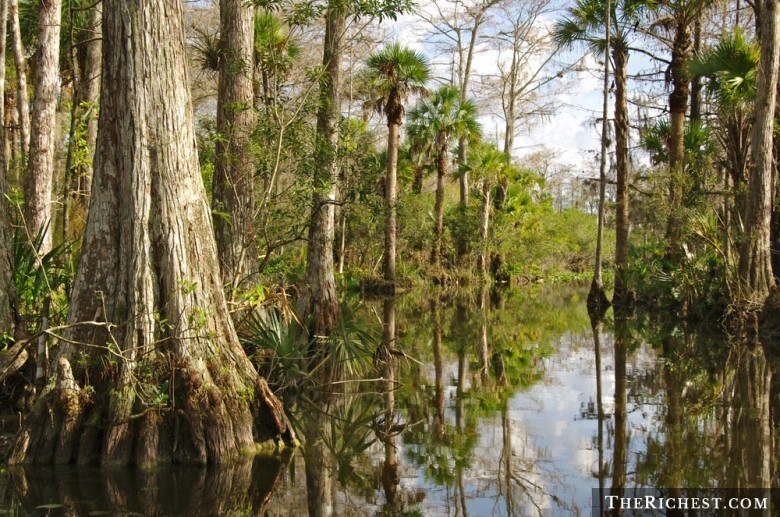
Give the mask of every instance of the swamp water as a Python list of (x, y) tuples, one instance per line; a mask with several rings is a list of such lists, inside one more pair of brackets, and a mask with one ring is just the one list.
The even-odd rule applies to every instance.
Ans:
[(1, 511), (18, 514), (85, 515), (350, 515), (590, 515), (592, 489), (629, 495), (638, 487), (777, 487), (778, 463), (775, 456), (780, 414), (780, 353), (756, 345), (730, 342), (713, 329), (707, 332), (639, 315), (627, 321), (615, 321), (610, 310), (606, 321), (592, 325), (584, 305), (588, 286), (572, 285), (493, 293), (472, 292), (455, 297), (410, 294), (391, 302), (365, 302), (358, 311), (365, 332), (386, 345), (369, 360), (369, 373), (360, 379), (346, 371), (330, 387), (316, 386), (299, 394), (291, 416), (307, 446), (277, 458), (261, 457), (222, 469), (163, 468), (154, 471), (44, 468), (10, 469), (0, 485)]

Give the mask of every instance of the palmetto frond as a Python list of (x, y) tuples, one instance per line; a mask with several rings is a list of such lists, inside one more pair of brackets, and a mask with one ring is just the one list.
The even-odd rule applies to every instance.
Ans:
[(689, 64), (692, 75), (707, 78), (707, 91), (716, 101), (721, 108), (729, 111), (742, 108), (751, 103), (755, 99), (757, 83), (757, 69), (759, 58), (759, 48), (754, 42), (748, 41), (738, 29), (730, 36), (723, 39), (700, 59), (694, 59)]
[(466, 163), (460, 165), (456, 177), (460, 177), (467, 173), (476, 179), (486, 179), (490, 181), (494, 181), (503, 176), (510, 163), (508, 155), (498, 149), (495, 145), (489, 144), (483, 144), (474, 147), (469, 153)]

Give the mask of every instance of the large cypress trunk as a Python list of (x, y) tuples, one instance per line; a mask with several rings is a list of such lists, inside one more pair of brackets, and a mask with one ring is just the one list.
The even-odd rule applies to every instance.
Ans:
[(239, 286), (250, 280), (257, 267), (257, 255), (254, 232), (254, 168), (251, 149), (251, 136), (256, 120), (256, 114), (253, 108), (253, 64), (254, 22), (253, 9), (244, 5), (244, 0), (220, 0), (220, 35), (221, 56), (219, 68), (219, 86), (217, 106), (217, 131), (222, 137), (216, 143), (216, 163), (213, 186), (212, 205), (219, 214), (213, 218), (223, 282), (227, 285), (231, 297)]
[(17, 80), (17, 86), (16, 101), (18, 113), (18, 122), (20, 134), (21, 159), (24, 164), (30, 144), (30, 132), (29, 101), (27, 89), (27, 68), (22, 41), (19, 17), (19, 0), (9, 0), (9, 18), (11, 25), (12, 35), (11, 33), (13, 51)]
[(46, 254), (52, 247), (52, 215), (51, 202), (55, 147), (54, 139), (56, 123), (57, 85), (59, 77), (59, 59), (61, 14), (62, 4), (61, 0), (40, 0), (38, 16), (38, 33), (37, 60), (34, 77), (35, 96), (33, 106), (31, 125), (30, 153), (25, 188), (25, 223), (30, 234), (35, 236), (43, 232), (39, 253)]
[(304, 321), (310, 317), (308, 329), (312, 336), (327, 336), (339, 320), (340, 312), (336, 290), (333, 245), (335, 233), (335, 204), (337, 191), (338, 165), (336, 159), (336, 150), (338, 142), (338, 123), (340, 115), (341, 66), (343, 41), (346, 25), (346, 14), (342, 6), (334, 5), (327, 9), (323, 59), (325, 74), (321, 82), (320, 105), (317, 117), (317, 155), (315, 164), (313, 202), (308, 242), (306, 284), (303, 288), (298, 310)]
[(628, 145), (629, 131), (628, 110), (626, 92), (626, 70), (628, 58), (628, 53), (624, 48), (616, 47), (613, 51), (615, 86), (615, 125), (617, 186), (616, 187), (616, 224), (615, 277), (615, 288), (613, 303), (619, 305), (628, 303), (630, 297), (626, 283), (625, 275), (628, 265), (628, 246), (629, 224), (628, 212), (629, 200), (629, 156)]
[(745, 224), (745, 237), (741, 251), (739, 269), (742, 291), (741, 295), (747, 299), (766, 296), (773, 282), (770, 246), (770, 225), (773, 189), (773, 142), (776, 89), (778, 78), (778, 58), (780, 51), (780, 33), (778, 29), (780, 12), (777, 7), (777, 0), (767, 0), (756, 3), (758, 30), (760, 37), (760, 52), (752, 143), (752, 167), (748, 190), (748, 199)]
[(79, 268), (73, 289), (68, 322), (72, 326), (61, 343), (55, 360), (56, 370), (16, 438), (10, 463), (93, 463), (110, 464), (203, 463), (226, 462), (265, 437), (294, 439), (280, 405), (243, 352), (228, 313), (221, 282), (210, 215), (199, 170), (187, 73), (180, 0), (104, 0), (102, 102), (92, 195)]

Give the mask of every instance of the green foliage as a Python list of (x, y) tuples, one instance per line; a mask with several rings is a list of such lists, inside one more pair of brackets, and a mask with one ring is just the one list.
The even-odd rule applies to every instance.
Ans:
[(63, 320), (68, 308), (68, 293), (66, 288), (73, 280), (74, 272), (70, 265), (64, 261), (70, 251), (71, 243), (65, 243), (55, 246), (48, 253), (41, 255), (40, 252), (45, 228), (41, 228), (37, 235), (30, 241), (23, 229), (16, 227), (13, 250), (15, 267), (14, 276), (20, 314), (27, 325), (27, 332), (37, 331), (46, 298), (51, 297), (51, 304), (48, 317), (54, 322)]
[(720, 109), (730, 111), (746, 109), (755, 100), (757, 84), (757, 69), (759, 58), (759, 50), (757, 44), (746, 39), (740, 30), (736, 29), (732, 34), (721, 39), (716, 46), (704, 54), (702, 58), (692, 60), (689, 65), (692, 76), (707, 77), (707, 92), (716, 102)]

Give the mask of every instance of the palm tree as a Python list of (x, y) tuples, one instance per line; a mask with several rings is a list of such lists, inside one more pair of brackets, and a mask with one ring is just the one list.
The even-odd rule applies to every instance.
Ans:
[(612, 302), (618, 305), (629, 301), (629, 294), (625, 281), (625, 274), (628, 264), (628, 241), (629, 225), (628, 214), (629, 192), (629, 152), (628, 148), (629, 128), (627, 96), (627, 66), (632, 35), (643, 19), (646, 11), (655, 5), (655, 0), (619, 0), (611, 4), (609, 18), (605, 3), (600, 0), (577, 0), (575, 6), (569, 9), (567, 17), (557, 23), (555, 30), (555, 38), (558, 43), (565, 46), (571, 46), (578, 42), (587, 44), (592, 52), (597, 55), (605, 53), (607, 46), (604, 30), (608, 19), (611, 28), (609, 43), (614, 71), (615, 97), (615, 129), (617, 184), (616, 201), (616, 212), (615, 295)]
[[(723, 230), (725, 234), (724, 242), (732, 243), (731, 232), (742, 232), (747, 213), (747, 182), (752, 134), (753, 114), (757, 89), (757, 70), (759, 59), (759, 49), (756, 43), (745, 38), (740, 30), (735, 30), (733, 34), (722, 39), (699, 59), (694, 59), (689, 64), (692, 76), (706, 78), (706, 93), (718, 113), (713, 122), (714, 135), (724, 150), (724, 168), (728, 175), (724, 177), (724, 187), (731, 187), (734, 197), (733, 201), (725, 200), (723, 207)], [(729, 244), (725, 249), (728, 257), (733, 253)]]
[(480, 235), (481, 239), (481, 249), (478, 261), (478, 270), (480, 274), (484, 275), (487, 269), (489, 224), (491, 201), (491, 192), (494, 185), (502, 178), (506, 177), (507, 170), (510, 166), (508, 155), (498, 149), (493, 145), (483, 145), (475, 147), (468, 156), (466, 163), (462, 164), (459, 170), (459, 174), (469, 173), (474, 181), (481, 181)]
[(387, 165), (385, 183), (385, 208), (386, 214), (384, 280), (392, 284), (395, 280), (396, 252), (396, 203), (399, 133), (404, 113), (404, 102), (409, 94), (425, 92), (424, 86), (430, 74), (430, 68), (426, 58), (421, 54), (393, 42), (381, 51), (373, 54), (367, 59), (369, 84), (376, 97), (373, 101), (376, 111), (386, 114), (388, 129), (387, 152)]
[(669, 159), (670, 181), (669, 188), (671, 208), (666, 230), (667, 256), (673, 259), (679, 259), (682, 249), (681, 243), (682, 233), (682, 211), (686, 197), (684, 175), (685, 143), (685, 118), (689, 103), (691, 76), (688, 63), (693, 53), (693, 40), (692, 29), (701, 12), (713, 0), (660, 0), (658, 7), (659, 16), (652, 25), (672, 33), (670, 71), (672, 90), (669, 96), (670, 125), (671, 133), (669, 143)]
[(427, 99), (415, 107), (408, 115), (409, 123), (408, 135), (412, 138), (418, 138), (418, 143), (427, 142), (427, 146), (432, 146), (437, 166), (437, 183), (435, 209), (435, 222), (436, 240), (432, 255), (432, 263), (438, 268), (441, 262), (444, 204), (444, 178), (448, 170), (449, 143), (452, 138), (459, 139), (463, 137), (474, 140), (480, 136), (481, 126), (477, 120), (477, 109), (473, 102), (461, 99), (459, 90), (453, 86), (443, 86), (437, 90)]

